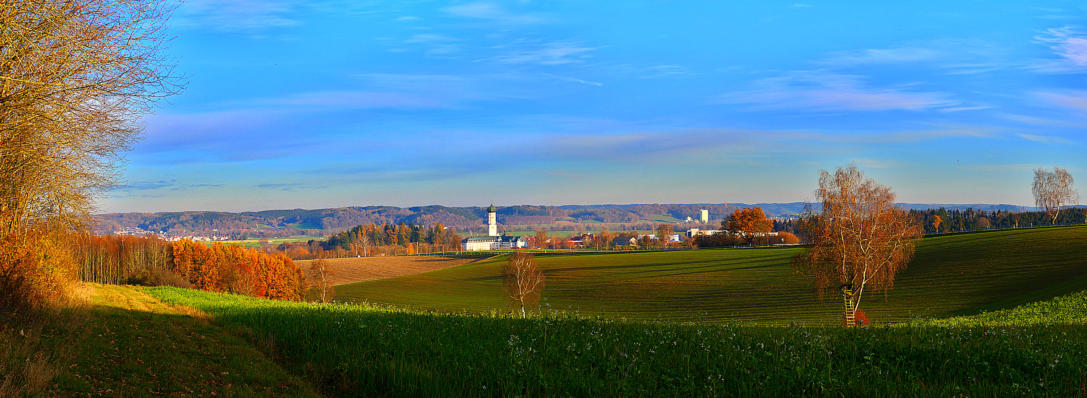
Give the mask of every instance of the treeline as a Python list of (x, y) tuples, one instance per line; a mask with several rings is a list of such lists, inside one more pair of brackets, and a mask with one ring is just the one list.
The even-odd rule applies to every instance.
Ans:
[(280, 253), (268, 253), (237, 245), (207, 244), (185, 240), (171, 243), (155, 237), (103, 236), (84, 234), (74, 238), (73, 256), (77, 265), (79, 278), (89, 282), (118, 284), (167, 285), (285, 300), (300, 300), (307, 286), (302, 271), (289, 257)]
[(955, 210), (941, 209), (921, 211), (917, 210), (910, 210), (911, 216), (920, 221), (926, 234), (962, 232), (990, 229), (1002, 229), (1054, 225), (1061, 225), (1084, 224), (1087, 217), (1087, 208), (1073, 208), (1062, 210), (1054, 223), (1048, 214), (1040, 211), (1034, 212), (990, 211), (969, 209), (965, 210)]
[(439, 223), (429, 227), (413, 223), (402, 223), (398, 224), (371, 224), (359, 225), (334, 235), (325, 240), (313, 240), (306, 242), (288, 242), (266, 249), (269, 253), (281, 253), (295, 260), (358, 256), (408, 255), (459, 250), (462, 238), (455, 229)]
[[(954, 233), (991, 229), (1005, 229), (1055, 225), (1074, 225), (1087, 223), (1087, 207), (1065, 208), (1058, 214), (1056, 222), (1052, 222), (1052, 217), (1043, 211), (1019, 212), (1004, 210), (951, 209), (909, 210), (910, 217), (920, 223), (924, 229), (924, 234)], [(773, 231), (785, 231), (793, 233), (804, 239), (806, 235), (804, 218), (779, 221), (774, 221)]]
[(321, 245), (327, 250), (339, 249), (348, 250), (373, 246), (399, 246), (404, 247), (414, 244), (425, 244), (446, 247), (458, 246), (462, 238), (457, 234), (455, 229), (449, 228), (441, 224), (436, 224), (430, 227), (411, 223), (401, 223), (396, 225), (390, 224), (379, 225), (375, 224), (360, 225), (332, 236)]

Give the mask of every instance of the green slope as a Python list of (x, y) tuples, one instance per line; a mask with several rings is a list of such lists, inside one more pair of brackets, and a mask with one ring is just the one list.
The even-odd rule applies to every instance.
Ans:
[[(1028, 327), (949, 327), (909, 325), (852, 329), (623, 322), (563, 316), (523, 319), (495, 316), (432, 314), (352, 305), (292, 303), (165, 287), (146, 289), (149, 294), (169, 304), (195, 307), (213, 317), (215, 324), (241, 332), (266, 354), (331, 396), (668, 396), (1081, 396), (1087, 392), (1084, 370), (1087, 366), (1087, 335), (1082, 324), (1040, 321)], [(1086, 312), (1082, 299), (1073, 296), (1062, 298), (1060, 306), (1080, 306), (1079, 314)]]
[(133, 287), (88, 284), (86, 304), (51, 312), (32, 322), (5, 323), (0, 319), (0, 396), (42, 395), (47, 396), (185, 396), (306, 397), (317, 396), (309, 384), (290, 374), (243, 339), (210, 322), (207, 317), (190, 309), (168, 305)]
[[(811, 289), (809, 280), (792, 272), (789, 260), (802, 249), (705, 249), (692, 251), (587, 255), (540, 256), (536, 259), (549, 278), (541, 301), (545, 308), (576, 311), (613, 318), (674, 320), (691, 321), (832, 324), (838, 322), (838, 297), (831, 294), (820, 301)], [(869, 294), (861, 304), (873, 322), (896, 322), (921, 317), (939, 317), (1006, 308), (1087, 288), (1087, 226), (1003, 231), (935, 237), (923, 240), (910, 267), (900, 275), (896, 288), (887, 294)], [(423, 274), (337, 286), (337, 300), (368, 302), (445, 311), (482, 312), (507, 309), (502, 292), (501, 268), (504, 260), (499, 259)]]

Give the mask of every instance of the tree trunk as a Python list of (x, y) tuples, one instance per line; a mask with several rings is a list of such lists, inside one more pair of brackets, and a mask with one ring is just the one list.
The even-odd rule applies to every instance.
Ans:
[(526, 313), (523, 302), (521, 305), (521, 311), (522, 317), (523, 319), (527, 317)]

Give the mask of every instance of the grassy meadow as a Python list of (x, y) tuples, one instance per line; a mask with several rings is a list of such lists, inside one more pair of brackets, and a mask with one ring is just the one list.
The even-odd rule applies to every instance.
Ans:
[[(834, 291), (819, 300), (806, 277), (794, 274), (789, 263), (801, 248), (769, 248), (761, 249), (709, 249), (657, 252), (537, 256), (537, 262), (548, 278), (541, 302), (544, 309), (570, 311), (616, 319), (777, 324), (836, 325), (839, 321), (840, 298)], [(898, 278), (895, 289), (886, 294), (867, 294), (861, 306), (875, 324), (968, 314), (983, 310), (997, 310), (1068, 293), (1087, 287), (1087, 227), (1077, 226), (972, 233), (925, 238), (920, 244), (913, 262)], [(337, 300), (351, 302), (366, 302), (449, 312), (484, 312), (508, 310), (502, 291), (501, 269), (506, 260), (501, 257), (458, 267), (414, 275), (336, 286)]]
[(296, 236), (282, 238), (254, 239), (222, 241), (217, 241), (224, 244), (234, 244), (249, 247), (259, 248), (268, 245), (278, 245), (283, 243), (306, 242), (313, 240), (321, 240), (326, 239), (326, 237), (316, 236), (309, 236), (302, 235)]
[(883, 295), (870, 295), (864, 306), (877, 326), (853, 329), (838, 328), (837, 296), (818, 301), (804, 278), (792, 274), (788, 261), (799, 249), (738, 249), (538, 256), (550, 279), (544, 294), (551, 309), (522, 319), (511, 316), (502, 301), (498, 258), (415, 275), (338, 286), (338, 291), (381, 293), (383, 305), (300, 303), (169, 287), (141, 287), (87, 284), (86, 302), (18, 327), (0, 327), (0, 395), (89, 396), (695, 396), (1010, 396), (1087, 396), (1087, 227), (1060, 227), (953, 235), (924, 239), (916, 259), (884, 302)]
[[(1071, 396), (1087, 394), (1087, 332), (1082, 315), (1073, 321), (1010, 327), (981, 318), (955, 320), (955, 328), (934, 324), (856, 329), (793, 326), (771, 327), (730, 324), (698, 324), (619, 321), (559, 315), (520, 319), (505, 316), (426, 313), (343, 304), (310, 304), (267, 300), (159, 286), (146, 292), (170, 305), (191, 306), (210, 315), (227, 330), (251, 340), (290, 371), (312, 382), (324, 394), (336, 396), (787, 396), (805, 395), (858, 396), (988, 396), (1033, 395)], [(1055, 306), (1084, 313), (1087, 297), (1080, 294), (1059, 298)]]
[(81, 297), (69, 307), (49, 312), (31, 321), (7, 324), (0, 321), (0, 396), (194, 396), (299, 397), (320, 396), (310, 384), (287, 371), (264, 354), (251, 342), (220, 327), (204, 314), (187, 307), (168, 305), (131, 286), (88, 284), (82, 289)]

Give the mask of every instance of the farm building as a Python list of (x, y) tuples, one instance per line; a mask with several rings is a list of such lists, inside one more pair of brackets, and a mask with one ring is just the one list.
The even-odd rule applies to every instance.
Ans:
[(497, 221), (497, 208), (492, 204), (488, 209), (488, 236), (480, 237), (470, 237), (462, 240), (462, 250), (467, 251), (499, 250), (503, 249), (517, 249), (527, 247), (527, 240), (519, 236), (506, 236), (498, 234)]

